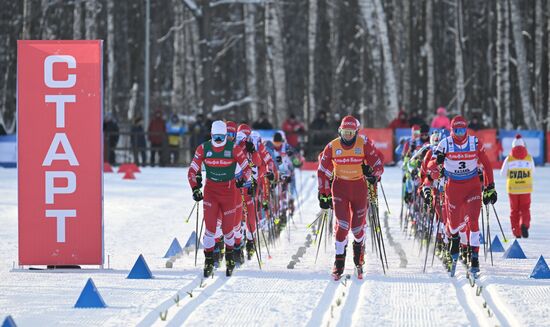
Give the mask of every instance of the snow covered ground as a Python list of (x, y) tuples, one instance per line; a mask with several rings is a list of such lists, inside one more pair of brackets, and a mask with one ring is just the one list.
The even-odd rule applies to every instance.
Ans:
[[(229, 279), (219, 270), (214, 278), (203, 281), (200, 277), (203, 256), (199, 253), (199, 266), (194, 268), (193, 251), (176, 260), (173, 268), (165, 268), (166, 260), (162, 258), (173, 238), (177, 237), (183, 245), (195, 227), (194, 220), (186, 224), (185, 220), (193, 204), (186, 180), (186, 169), (146, 168), (134, 181), (122, 180), (120, 175), (105, 174), (105, 253), (109, 260), (110, 270), (87, 269), (65, 272), (18, 270), (17, 264), (17, 179), (15, 169), (0, 169), (0, 321), (10, 314), (19, 326), (57, 326), (61, 325), (112, 326), (169, 326), (214, 324), (218, 326), (363, 326), (367, 325), (446, 326), (549, 326), (550, 280), (535, 280), (527, 278), (541, 253), (550, 260), (550, 220), (547, 202), (550, 197), (550, 168), (539, 168), (536, 172), (536, 192), (533, 196), (531, 238), (519, 241), (529, 259), (522, 260), (502, 259), (502, 253), (495, 253), (493, 267), (481, 257), (483, 291), (478, 297), (466, 279), (464, 269), (459, 267), (456, 279), (450, 279), (437, 260), (422, 274), (423, 256), (418, 255), (419, 245), (402, 233), (399, 228), (400, 190), (400, 171), (396, 168), (387, 168), (383, 181), (391, 212), (387, 217), (381, 216), (390, 270), (384, 276), (379, 260), (371, 250), (369, 235), (365, 280), (359, 281), (354, 278), (340, 283), (332, 281), (329, 275), (334, 253), (332, 243), (322, 244), (319, 259), (315, 265), (315, 245), (306, 248), (306, 253), (292, 270), (286, 267), (299, 248), (305, 246), (306, 238), (310, 232), (306, 227), (318, 214), (316, 179), (313, 172), (304, 172), (301, 179), (303, 203), (301, 214), (297, 214), (289, 236), (285, 231), (276, 248), (271, 248), (271, 260), (263, 253), (263, 270), (259, 270), (256, 260), (248, 262)], [(74, 305), (88, 277), (92, 277), (109, 308), (103, 309), (73, 309)], [(129, 280), (125, 278), (139, 254), (143, 254), (155, 277), (151, 280)], [(507, 236), (511, 236), (508, 218), (509, 207), (503, 179), (497, 176), (498, 203), (497, 209)], [(491, 219), (492, 235), (499, 235), (495, 219)], [(352, 258), (349, 254), (346, 271), (352, 275)], [(381, 215), (386, 209), (381, 201)], [(160, 315), (165, 313), (166, 321), (161, 320)]]

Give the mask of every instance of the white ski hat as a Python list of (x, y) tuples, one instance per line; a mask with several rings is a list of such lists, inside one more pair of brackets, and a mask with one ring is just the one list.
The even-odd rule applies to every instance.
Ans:
[(525, 147), (525, 143), (521, 135), (520, 134), (516, 134), (515, 138), (512, 143), (512, 147), (521, 146)]
[(227, 133), (227, 128), (226, 123), (220, 120), (216, 120), (218, 121), (214, 121), (211, 128), (211, 133), (212, 135), (217, 134), (221, 134), (226, 135)]

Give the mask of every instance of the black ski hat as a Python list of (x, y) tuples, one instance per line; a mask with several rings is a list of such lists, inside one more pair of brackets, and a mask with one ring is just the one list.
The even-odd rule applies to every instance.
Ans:
[(283, 142), (283, 138), (281, 133), (280, 132), (276, 132), (273, 137), (273, 141), (276, 142)]

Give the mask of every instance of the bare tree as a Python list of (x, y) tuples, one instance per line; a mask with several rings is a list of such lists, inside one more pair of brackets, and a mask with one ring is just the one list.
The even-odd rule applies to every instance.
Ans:
[(22, 35), (22, 39), (26, 40), (30, 39), (31, 26), (32, 20), (32, 4), (31, 0), (24, 0), (23, 5), (23, 20)]
[(99, 4), (98, 4), (97, 0), (86, 0), (86, 12), (85, 21), (86, 39), (92, 40), (97, 39), (97, 15), (100, 10)]
[(435, 106), (435, 88), (434, 65), (434, 53), (432, 44), (433, 40), (433, 0), (426, 0), (425, 5), (425, 10), (426, 14), (425, 21), (425, 43), (424, 47), (426, 54), (426, 84), (427, 82), (426, 88), (427, 92), (426, 97), (427, 101), (426, 102), (428, 111), (434, 110)]
[(456, 0), (455, 5), (454, 29), (455, 39), (455, 75), (456, 95), (456, 99), (457, 109), (463, 116), (465, 113), (464, 107), (465, 95), (464, 65), (463, 53), (462, 32), (463, 28), (462, 13), (462, 0)]
[(267, 57), (268, 63), (267, 68), (268, 74), (268, 80), (270, 77), (273, 90), (273, 110), (268, 111), (272, 116), (275, 125), (282, 123), (287, 112), (286, 103), (286, 76), (284, 66), (284, 58), (282, 38), (279, 20), (279, 12), (277, 3), (265, 3), (266, 16), (266, 20), (265, 24), (267, 44)]
[(116, 67), (115, 56), (115, 46), (114, 42), (115, 38), (114, 15), (114, 1), (107, 1), (107, 52), (108, 56), (107, 71), (107, 86), (105, 91), (106, 95), (106, 108), (107, 112), (116, 112), (113, 101), (114, 83), (114, 76)]
[(496, 73), (497, 85), (497, 126), (501, 127), (512, 128), (510, 112), (510, 84), (509, 61), (510, 60), (509, 47), (510, 40), (509, 33), (509, 12), (507, 0), (500, 0), (496, 2), (497, 10), (497, 43), (496, 53), (497, 69)]
[(398, 113), (398, 101), (397, 86), (394, 73), (394, 68), (392, 60), (387, 25), (384, 11), (382, 5), (381, 0), (372, 0), (376, 11), (377, 21), (377, 26), (383, 55), (384, 75), (386, 105), (385, 112), (385, 124), (392, 120)]
[(316, 39), (317, 31), (318, 9), (317, 0), (309, 0), (308, 15), (308, 84), (307, 100), (308, 98), (306, 109), (304, 113), (304, 120), (307, 122), (311, 122), (316, 112), (315, 89), (315, 61)]
[(529, 94), (530, 90), (530, 86), (528, 69), (525, 46), (523, 40), (521, 12), (518, 0), (510, 0), (510, 14), (515, 47), (516, 59), (516, 66), (518, 81), (520, 92), (520, 97), (523, 111), (524, 127), (533, 129), (536, 128), (537, 123), (535, 114), (532, 108)]
[(538, 128), (542, 128), (543, 116), (543, 99), (544, 97), (542, 75), (544, 52), (544, 26), (545, 22), (544, 17), (544, 12), (542, 0), (536, 0), (535, 17), (535, 47), (534, 84), (534, 97), (535, 111), (537, 115), (537, 120), (539, 124)]
[(245, 36), (245, 46), (246, 58), (247, 86), (248, 96), (252, 98), (250, 105), (251, 113), (250, 117), (254, 122), (258, 117), (258, 100), (259, 102), (257, 85), (258, 83), (256, 62), (257, 58), (256, 49), (256, 5), (252, 4), (244, 4), (244, 16), (245, 22), (244, 26)]
[(185, 40), (184, 20), (183, 16), (184, 9), (181, 0), (172, 0), (172, 4), (174, 19), (174, 23), (173, 44), (174, 52), (172, 66), (172, 83), (171, 106), (172, 110), (176, 111), (179, 108), (185, 104), (184, 91), (184, 65), (185, 57), (184, 48)]

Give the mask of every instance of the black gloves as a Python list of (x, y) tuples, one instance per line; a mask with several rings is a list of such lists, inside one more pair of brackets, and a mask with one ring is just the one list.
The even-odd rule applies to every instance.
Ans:
[(282, 165), (282, 157), (280, 156), (276, 156), (275, 161), (276, 159), (276, 163), (280, 165), (281, 163)]
[(409, 203), (409, 204), (413, 202), (413, 197), (412, 193), (409, 192), (405, 192), (404, 199), (405, 203)]
[(433, 198), (432, 197), (432, 192), (430, 187), (424, 187), (423, 190), (422, 189), (425, 204), (427, 207), (431, 207)]
[(201, 174), (197, 174), (196, 176), (196, 180), (197, 186), (199, 189), (202, 188), (203, 184), (202, 183), (202, 176)]
[(244, 186), (245, 182), (245, 180), (241, 178), (240, 178), (238, 179), (237, 179), (235, 183), (237, 188), (242, 188)]
[(203, 194), (199, 186), (195, 186), (194, 188), (193, 186), (193, 197), (194, 201), (198, 202), (202, 200), (203, 200)]
[(269, 181), (273, 181), (274, 179), (274, 173), (272, 171), (268, 171), (265, 175), (265, 176)]
[(374, 184), (377, 182), (377, 176), (374, 175), (374, 173), (373, 168), (369, 165), (365, 165), (363, 162), (362, 166), (362, 170), (364, 175), (369, 183)]
[(253, 143), (250, 141), (246, 141), (245, 143), (246, 151), (249, 153), (253, 153), (255, 152), (255, 148)]
[(439, 152), (437, 152), (436, 155), (437, 155), (436, 159), (436, 163), (439, 165), (443, 164), (445, 159), (445, 153)]
[(326, 194), (319, 193), (318, 196), (319, 201), (319, 205), (321, 209), (330, 209), (332, 206), (332, 197), (329, 193), (329, 195), (324, 195)]
[(491, 183), (484, 189), (483, 194), (483, 203), (486, 205), (490, 203), (493, 204), (497, 202), (497, 193), (495, 189), (494, 183)]

